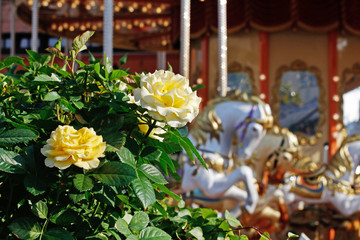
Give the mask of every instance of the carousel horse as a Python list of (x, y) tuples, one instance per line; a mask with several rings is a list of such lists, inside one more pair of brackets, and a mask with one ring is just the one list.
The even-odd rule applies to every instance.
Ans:
[(253, 155), (245, 164), (249, 166), (254, 170), (256, 180), (259, 185), (259, 193), (260, 197), (254, 213), (241, 219), (243, 224), (250, 226), (257, 226), (261, 229), (270, 233), (273, 231), (282, 231), (283, 225), (286, 225), (288, 219), (287, 210), (282, 192), (277, 189), (284, 179), (286, 174), (295, 164), (301, 156), (301, 149), (296, 135), (291, 132), (286, 128), (280, 128), (275, 126), (268, 131), (256, 149)]
[[(317, 167), (315, 171), (312, 170), (302, 174), (291, 177), (288, 181), (288, 183), (282, 186), (283, 195), (288, 205), (300, 201), (310, 204), (325, 203), (329, 203), (341, 214), (346, 217), (360, 212), (360, 180), (359, 173), (357, 170), (360, 164), (360, 133), (346, 138), (342, 143), (339, 149), (331, 159), (328, 164), (324, 164)], [(308, 170), (300, 166), (310, 166), (311, 161), (304, 159), (303, 158), (304, 163), (298, 162), (297, 168), (304, 170)]]
[[(243, 93), (228, 97), (212, 100), (207, 107), (201, 112), (192, 125), (188, 136), (202, 156), (207, 165), (208, 169), (204, 168), (201, 164), (194, 164), (186, 158), (183, 162), (183, 173), (181, 187), (176, 192), (180, 194), (197, 191), (201, 193), (205, 198), (217, 201), (218, 198), (234, 200), (237, 204), (230, 212), (234, 217), (239, 217), (242, 208), (251, 213), (254, 211), (258, 200), (258, 193), (254, 181), (252, 168), (245, 166), (237, 166), (236, 161), (248, 159), (264, 136), (266, 132), (272, 125), (273, 119), (271, 115), (270, 107), (258, 98), (254, 96), (250, 97)], [(244, 190), (235, 185), (241, 181), (244, 185)], [(237, 146), (236, 151), (234, 151), (233, 145)], [(187, 158), (184, 153), (183, 157)]]

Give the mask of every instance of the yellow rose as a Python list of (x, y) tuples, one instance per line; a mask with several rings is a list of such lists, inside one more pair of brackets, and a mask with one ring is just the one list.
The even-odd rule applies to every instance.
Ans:
[[(157, 122), (156, 125), (158, 127), (153, 128), (149, 135), (149, 137), (156, 139), (162, 142), (163, 141), (163, 137), (159, 136), (161, 134), (165, 134), (166, 132), (163, 128), (165, 125), (165, 123)], [(138, 126), (141, 132), (145, 134), (146, 134), (149, 129), (149, 126), (145, 122), (140, 119), (140, 124)]]
[(103, 140), (102, 136), (97, 136), (93, 128), (88, 128), (84, 127), (79, 130), (75, 130), (72, 126), (58, 126), (56, 130), (51, 133), (51, 137), (47, 140), (47, 144), (41, 149), (41, 153), (46, 156), (45, 163), (46, 167), (56, 167), (60, 169), (65, 169), (69, 167), (73, 164), (81, 168), (90, 169), (98, 167), (100, 162), (99, 157), (104, 157), (104, 152), (106, 147), (106, 143)]
[(134, 92), (135, 101), (139, 101), (142, 107), (148, 110), (149, 115), (155, 119), (164, 121), (169, 125), (173, 127), (181, 127), (192, 121), (199, 113), (199, 105), (201, 100), (191, 88), (190, 88), (188, 79), (178, 74), (175, 75), (173, 72), (161, 70), (157, 70), (152, 74), (150, 73), (146, 75), (142, 74), (140, 82), (140, 88), (135, 89)]

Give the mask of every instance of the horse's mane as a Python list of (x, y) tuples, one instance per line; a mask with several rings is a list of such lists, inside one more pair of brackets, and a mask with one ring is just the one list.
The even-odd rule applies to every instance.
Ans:
[(229, 96), (216, 98), (209, 101), (207, 105), (196, 118), (191, 125), (190, 133), (196, 142), (198, 146), (206, 144), (208, 134), (210, 133), (210, 138), (214, 138), (220, 141), (220, 137), (219, 133), (223, 131), (222, 123), (220, 118), (216, 115), (215, 108), (218, 104), (225, 102), (232, 101), (237, 101), (247, 103), (256, 104), (260, 104), (264, 106), (266, 105), (259, 97), (255, 96), (250, 96), (245, 92), (236, 92)]
[(354, 167), (353, 164), (353, 160), (349, 153), (347, 145), (352, 142), (356, 141), (360, 141), (360, 134), (356, 134), (356, 135), (349, 136), (344, 139), (341, 145), (329, 163), (327, 167), (334, 175), (335, 177), (339, 178), (343, 176), (346, 172), (346, 171), (350, 171)]

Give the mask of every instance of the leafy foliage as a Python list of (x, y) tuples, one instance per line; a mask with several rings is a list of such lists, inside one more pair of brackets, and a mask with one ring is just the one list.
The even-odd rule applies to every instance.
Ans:
[[(139, 239), (143, 240), (192, 239), (215, 239), (228, 236), (232, 239), (244, 239), (233, 230), (240, 226), (239, 222), (227, 212), (226, 219), (217, 218), (217, 213), (209, 209), (191, 209), (186, 207), (183, 201), (167, 187), (169, 176), (176, 175), (176, 164), (168, 155), (180, 151), (185, 150), (193, 160), (198, 159), (204, 164), (204, 161), (186, 136), (187, 128), (175, 129), (167, 126), (163, 142), (150, 138), (138, 129), (139, 117), (149, 125), (154, 124), (154, 119), (147, 115), (145, 110), (135, 104), (128, 102), (131, 91), (137, 87), (138, 76), (123, 69), (113, 69), (110, 61), (106, 58), (104, 65), (90, 53), (89, 63), (84, 63), (76, 59), (79, 52), (86, 50), (86, 43), (94, 32), (86, 32), (73, 40), (73, 49), (67, 55), (61, 51), (61, 40), (46, 50), (53, 55), (44, 55), (28, 50), (29, 58), (9, 57), (0, 62), (0, 101), (0, 222), (0, 239), (7, 239)], [(93, 128), (107, 143), (105, 155), (97, 169), (86, 170), (73, 166), (63, 170), (46, 167), (44, 163), (45, 157), (39, 152), (58, 125), (70, 125), (77, 129), (84, 127)], [(178, 206), (166, 205), (169, 198), (180, 201)], [(65, 61), (62, 67), (53, 63), (56, 57)], [(126, 54), (120, 61), (121, 65), (126, 61)], [(79, 69), (74, 71), (77, 63)], [(125, 84), (127, 88), (120, 88)]]

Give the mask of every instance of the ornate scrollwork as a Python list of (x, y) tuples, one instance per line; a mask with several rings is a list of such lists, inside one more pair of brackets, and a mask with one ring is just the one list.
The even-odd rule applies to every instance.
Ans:
[(301, 132), (296, 132), (300, 144), (303, 145), (308, 144), (313, 145), (317, 144), (319, 140), (323, 137), (323, 132), (326, 120), (325, 117), (326, 105), (326, 101), (324, 83), (321, 77), (320, 70), (316, 67), (312, 66), (308, 66), (304, 61), (300, 60), (296, 60), (289, 65), (291, 66), (284, 65), (279, 68), (276, 73), (275, 82), (271, 90), (272, 98), (270, 99), (270, 103), (274, 117), (275, 125), (281, 126), (279, 117), (280, 115), (280, 98), (279, 91), (282, 80), (283, 74), (288, 71), (306, 71), (310, 72), (315, 75), (316, 79), (319, 89), (319, 93), (318, 102), (319, 106), (318, 109), (319, 119), (315, 135), (309, 136)]

